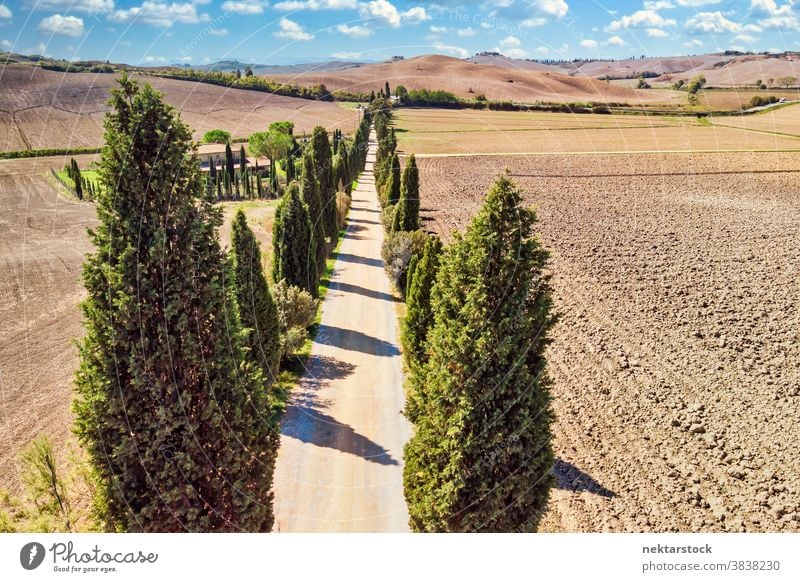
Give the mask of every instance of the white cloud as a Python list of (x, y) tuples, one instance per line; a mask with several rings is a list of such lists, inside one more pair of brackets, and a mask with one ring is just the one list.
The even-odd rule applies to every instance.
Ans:
[(648, 37), (657, 38), (667, 38), (671, 35), (665, 31), (661, 29), (655, 28), (649, 28), (645, 31)]
[(13, 16), (11, 11), (4, 5), (0, 5), (0, 20), (5, 19), (11, 20), (12, 16)]
[(748, 32), (758, 32), (752, 28), (757, 26), (762, 29), (783, 30), (800, 30), (800, 22), (796, 13), (799, 7), (797, 2), (790, 1), (779, 6), (775, 0), (752, 0), (751, 5), (751, 12), (753, 16), (761, 17), (756, 26), (752, 24), (746, 25), (744, 29)]
[(402, 14), (401, 17), (404, 21), (411, 23), (417, 23), (431, 19), (424, 7), (413, 7)]
[(217, 28), (208, 31), (210, 32), (208, 33), (214, 36), (223, 37), (228, 35), (229, 33), (228, 29), (224, 28), (216, 29)]
[(589, 49), (595, 49), (599, 46), (598, 45), (597, 41), (590, 39), (584, 39), (579, 43), (581, 47)]
[(470, 56), (470, 52), (463, 48), (458, 46), (436, 43), (432, 46), (437, 52), (449, 54), (461, 58), (466, 58)]
[(133, 21), (158, 26), (168, 27), (176, 23), (187, 24), (195, 24), (201, 22), (206, 22), (210, 20), (209, 14), (199, 14), (195, 3), (188, 2), (180, 3), (176, 2), (168, 4), (155, 0), (146, 0), (139, 6), (134, 6), (128, 9), (117, 10), (109, 15), (110, 20), (118, 22), (128, 22)]
[(220, 6), (224, 11), (242, 14), (247, 14), (251, 15), (256, 14), (262, 14), (268, 3), (257, 0), (227, 0)]
[(614, 35), (607, 39), (606, 44), (616, 46), (626, 46), (627, 42), (618, 35)]
[(676, 0), (677, 5), (684, 7), (697, 7), (716, 4), (718, 4), (723, 0)]
[(435, 34), (443, 34), (447, 32), (447, 27), (439, 26), (430, 26), (430, 31)]
[(713, 34), (738, 33), (742, 31), (741, 25), (725, 18), (721, 12), (701, 12), (696, 14), (687, 20), (683, 27), (692, 34)]
[(529, 0), (529, 3), (536, 7), (540, 12), (557, 18), (561, 18), (567, 14), (569, 10), (568, 4), (563, 0)]
[(521, 27), (526, 28), (533, 28), (543, 26), (547, 23), (547, 18), (536, 17), (534, 18), (530, 18), (523, 20), (520, 24)]
[(458, 36), (463, 37), (471, 37), (476, 35), (477, 33), (472, 27), (468, 27), (466, 28), (458, 29), (457, 32)]
[(365, 38), (370, 36), (374, 33), (371, 29), (365, 26), (353, 25), (355, 26), (349, 26), (345, 24), (341, 24), (336, 26), (336, 30), (341, 33), (351, 38)]
[(500, 45), (506, 47), (518, 47), (522, 44), (519, 38), (512, 36), (508, 36), (500, 41)]
[(700, 48), (704, 46), (704, 43), (698, 39), (694, 39), (692, 40), (684, 43), (684, 47), (689, 49), (696, 48)]
[(61, 35), (73, 37), (79, 37), (83, 35), (84, 31), (84, 23), (82, 19), (74, 16), (64, 16), (59, 14), (55, 14), (45, 18), (38, 25), (37, 30), (44, 33)]
[(674, 26), (678, 23), (675, 19), (665, 18), (657, 12), (653, 10), (640, 10), (630, 15), (623, 16), (619, 19), (614, 21), (605, 29), (610, 32), (630, 28), (661, 28)]
[(306, 32), (301, 25), (296, 22), (284, 17), (280, 19), (278, 23), (280, 30), (274, 34), (275, 37), (285, 39), (300, 41), (307, 41), (313, 39), (313, 35)]
[(381, 21), (393, 27), (400, 27), (401, 20), (400, 15), (395, 6), (386, 0), (374, 0), (361, 6), (360, 10), (362, 17)]
[(541, 46), (537, 48), (535, 52), (538, 54), (542, 55), (546, 55), (550, 53), (550, 49), (545, 46)]
[(647, 10), (653, 10), (672, 9), (676, 6), (669, 0), (652, 0), (644, 2), (644, 8)]
[(735, 42), (749, 44), (753, 44), (757, 42), (758, 38), (754, 36), (746, 34), (740, 34), (733, 38), (731, 42)]
[(360, 58), (362, 53), (356, 52), (337, 52), (332, 54), (332, 57), (339, 59), (351, 60)]
[(167, 61), (164, 57), (147, 55), (141, 61), (141, 62), (148, 63), (162, 63)]
[(355, 9), (358, 4), (356, 0), (291, 0), (276, 3), (274, 7), (276, 10), (283, 11), (308, 10), (328, 10), (351, 9)]
[(39, 10), (55, 10), (64, 9), (72, 12), (107, 13), (111, 12), (114, 8), (114, 0), (28, 0), (28, 4), (33, 8)]
[(0, 46), (1, 46), (6, 49), (10, 49), (13, 45), (10, 40), (4, 40), (0, 41)]

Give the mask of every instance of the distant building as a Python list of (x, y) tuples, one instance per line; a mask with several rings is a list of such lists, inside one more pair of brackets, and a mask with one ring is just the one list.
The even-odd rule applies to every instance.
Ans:
[[(200, 161), (201, 169), (205, 171), (209, 169), (211, 162), (215, 162), (218, 169), (225, 163), (225, 144), (201, 144), (197, 150), (197, 155)], [(231, 148), (233, 156), (234, 165), (238, 168), (240, 162), (239, 157), (241, 144), (232, 144)], [(269, 169), (269, 161), (264, 158), (258, 158), (258, 162), (259, 168)], [(257, 159), (253, 156), (247, 156), (247, 161), (248, 165), (255, 165)]]

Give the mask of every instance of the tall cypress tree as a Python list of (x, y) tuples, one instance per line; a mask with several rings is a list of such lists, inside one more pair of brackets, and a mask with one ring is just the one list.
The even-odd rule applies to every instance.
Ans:
[(99, 226), (89, 235), (97, 250), (87, 258), (82, 275), (89, 295), (82, 304), (86, 334), (79, 347), (81, 363), (76, 377), (75, 430), (98, 477), (97, 495), (105, 526), (112, 530), (155, 532), (206, 531), (270, 531), (273, 522), (271, 485), (278, 440), (277, 414), (269, 402), (261, 372), (248, 361), (241, 343), (242, 333), (230, 283), (230, 273), (216, 233), (222, 221), (221, 212), (204, 196), (199, 166), (192, 152), (192, 133), (150, 85), (140, 88), (124, 74), (112, 93), (99, 172), (102, 185), (97, 202)]
[(395, 211), (392, 230), (395, 231), (405, 231), (410, 232), (419, 229), (419, 211), (420, 207), (419, 192), (419, 175), (415, 160), (415, 156), (412, 154), (407, 161), (402, 176), (402, 183), (399, 202)]
[(321, 197), (319, 191), (319, 185), (314, 172), (314, 159), (312, 151), (309, 147), (301, 160), (303, 164), (300, 185), (301, 196), (307, 206), (312, 224), (314, 235), (316, 256), (315, 257), (316, 266), (320, 274), (326, 267), (327, 248), (325, 222)]
[[(404, 349), (404, 353), (410, 369), (418, 371), (427, 360), (425, 344), (429, 330), (433, 323), (433, 318), (431, 302), (431, 290), (435, 282), (439, 263), (439, 258), (442, 252), (442, 244), (439, 238), (432, 235), (426, 242), (422, 254), (413, 258), (409, 268), (406, 293), (406, 314), (403, 320), (401, 338)], [(409, 398), (409, 409), (415, 408), (410, 404), (413, 398)], [(413, 422), (415, 415), (409, 415)]]
[(392, 156), (388, 165), (388, 178), (384, 187), (384, 198), (387, 204), (394, 205), (399, 202), (401, 189), (401, 172), (399, 158), (395, 151)]
[(299, 287), (308, 291), (313, 297), (318, 297), (318, 274), (316, 260), (316, 243), (315, 232), (309, 216), (308, 207), (302, 200), (297, 182), (291, 182), (277, 207), (273, 227), (273, 280), (278, 281), (285, 280), (291, 286)]
[(235, 216), (232, 226), (232, 258), (234, 269), (234, 281), (241, 323), (246, 332), (245, 342), (253, 359), (262, 369), (269, 380), (274, 381), (277, 375), (280, 358), (280, 336), (277, 310), (272, 298), (262, 265), (260, 247), (255, 235), (248, 225), (244, 212), (240, 209)]
[(547, 501), (552, 480), (551, 418), (549, 382), (545, 368), (544, 351), (552, 322), (550, 281), (544, 272), (548, 255), (533, 235), (535, 213), (522, 207), (519, 191), (507, 177), (501, 177), (490, 191), (474, 222), (444, 251), (432, 295), (434, 324), (428, 335), (429, 361), (411, 377), (416, 410), (409, 411), (416, 422), (416, 432), (405, 448), (404, 486), (413, 529), (423, 531), (534, 531)]
[(232, 187), (234, 183), (235, 170), (234, 165), (234, 160), (231, 148), (229, 142), (225, 147), (226, 171), (226, 183), (228, 194), (231, 195), (232, 193)]
[(314, 162), (314, 171), (319, 184), (319, 190), (322, 207), (321, 213), (325, 235), (331, 245), (337, 240), (336, 195), (336, 185), (334, 179), (334, 172), (331, 146), (327, 132), (324, 127), (318, 126), (314, 130), (312, 136), (312, 143)]

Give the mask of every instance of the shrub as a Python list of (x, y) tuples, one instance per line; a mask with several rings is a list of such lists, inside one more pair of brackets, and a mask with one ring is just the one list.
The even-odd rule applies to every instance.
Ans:
[(281, 330), (281, 351), (284, 358), (290, 357), (303, 346), (308, 336), (307, 329), (314, 324), (318, 307), (318, 301), (311, 296), (308, 292), (298, 287), (289, 285), (284, 279), (272, 287), (271, 291), (276, 307), (278, 315), (278, 320)]
[(231, 134), (225, 130), (216, 129), (206, 132), (202, 139), (202, 143), (207, 144), (217, 143), (218, 144), (226, 144), (226, 145), (231, 143)]
[(425, 232), (418, 230), (411, 232), (402, 231), (387, 233), (382, 248), (382, 258), (388, 275), (398, 291), (404, 296), (407, 284), (406, 278), (409, 265), (413, 256), (421, 254), (428, 236)]
[(337, 223), (337, 230), (340, 231), (345, 227), (347, 220), (347, 216), (349, 212), (352, 199), (351, 196), (343, 192), (337, 192), (336, 197)]

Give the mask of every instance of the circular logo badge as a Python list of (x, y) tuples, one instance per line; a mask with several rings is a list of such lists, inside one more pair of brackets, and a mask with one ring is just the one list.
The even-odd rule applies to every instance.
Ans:
[(45, 549), (43, 545), (37, 542), (30, 542), (23, 546), (20, 552), (20, 562), (23, 568), (27, 570), (33, 570), (41, 565), (45, 557)]

